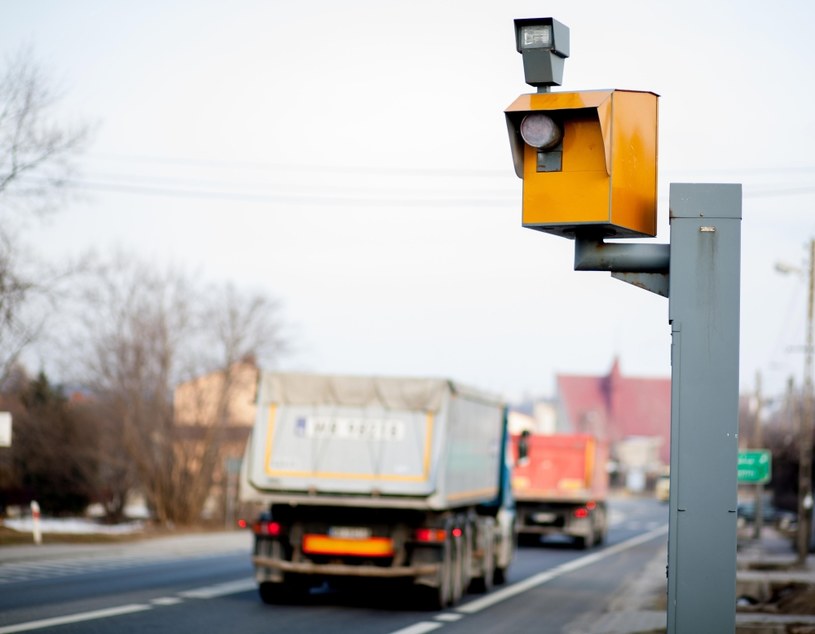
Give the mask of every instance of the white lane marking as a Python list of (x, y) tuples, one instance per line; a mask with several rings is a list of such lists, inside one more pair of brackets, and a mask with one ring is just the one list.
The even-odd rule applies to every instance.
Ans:
[(254, 579), (248, 578), (200, 588), (179, 593), (174, 597), (162, 597), (151, 600), (151, 605), (133, 604), (40, 620), (0, 627), (0, 634), (8, 634), (61, 625), (100, 619), (149, 610), (154, 606), (166, 606), (175, 605), (183, 602), (183, 598), (208, 599), (242, 592), (257, 587)]
[(445, 613), (437, 616), (434, 618), (438, 621), (447, 622), (454, 622), (459, 620), (464, 617), (462, 614), (452, 613)]
[(615, 527), (623, 523), (626, 519), (626, 515), (622, 511), (615, 509), (609, 510), (608, 519), (609, 526)]
[(140, 604), (132, 604), (122, 606), (51, 618), (13, 625), (0, 627), (0, 634), (9, 634), (49, 627), (93, 620), (145, 611), (153, 609), (148, 605)]
[(457, 611), (464, 614), (472, 614), (503, 601), (518, 595), (562, 575), (587, 566), (653, 539), (668, 532), (668, 526), (664, 525), (659, 528), (583, 557), (576, 559), (492, 593), (482, 598), (473, 601), (459, 607)]
[(206, 599), (213, 598), (246, 591), (257, 588), (256, 581), (252, 578), (248, 578), (200, 588), (178, 593), (178, 596), (186, 598)]
[(393, 632), (390, 634), (424, 634), (443, 627), (443, 623), (433, 622), (419, 622), (405, 628)]

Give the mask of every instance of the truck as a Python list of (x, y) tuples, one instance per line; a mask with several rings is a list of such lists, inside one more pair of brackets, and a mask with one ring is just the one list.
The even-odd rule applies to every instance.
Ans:
[(517, 532), (519, 541), (527, 545), (539, 543), (541, 537), (555, 535), (569, 537), (579, 548), (588, 548), (605, 540), (607, 535), (608, 445), (591, 434), (533, 434), (525, 431), (512, 436), (513, 471), (512, 484), (516, 505)]
[(327, 583), (337, 587), (357, 583), (392, 583), (415, 589), (423, 603), (436, 610), (456, 604), (467, 590), (486, 592), (505, 579), (515, 548), (514, 519), (506, 406), (496, 397), (448, 379), (271, 372), (262, 372), (259, 378), (256, 419), (241, 466), (240, 501), (261, 504), (262, 511), (254, 525), (253, 565), (261, 599), (267, 603), (289, 602), (305, 595), (311, 587)]

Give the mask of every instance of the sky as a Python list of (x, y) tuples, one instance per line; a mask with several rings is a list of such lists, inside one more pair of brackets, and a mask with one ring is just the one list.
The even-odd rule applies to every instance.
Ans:
[[(561, 90), (626, 89), (654, 91), (659, 98), (659, 243), (669, 242), (668, 193), (671, 182), (743, 183), (740, 387), (753, 392), (760, 372), (765, 395), (782, 394), (789, 376), (800, 382), (804, 364), (807, 244), (815, 235), (815, 118), (811, 115), (815, 53), (811, 35), (815, 4), (796, 1), (760, 2), (552, 1), (344, 0), (267, 0), (127, 2), (123, 0), (0, 0), (0, 57), (28, 46), (62, 95), (58, 108), (65, 121), (88, 120), (96, 127), (92, 143), (79, 163), (75, 197), (27, 235), (33, 249), (52, 259), (124, 249), (162, 265), (183, 267), (213, 281), (266, 292), (280, 300), (292, 351), (275, 367), (319, 372), (444, 376), (517, 399), (554, 395), (556, 374), (605, 374), (618, 357), (625, 376), (670, 376), (668, 300), (611, 278), (608, 273), (573, 271), (573, 241), (521, 227), (521, 181), (514, 175), (503, 111), (518, 95), (535, 91), (524, 83), (521, 56), (515, 51), (513, 18), (552, 16), (570, 28), (571, 49)], [(783, 275), (774, 268), (780, 261), (803, 272)]]

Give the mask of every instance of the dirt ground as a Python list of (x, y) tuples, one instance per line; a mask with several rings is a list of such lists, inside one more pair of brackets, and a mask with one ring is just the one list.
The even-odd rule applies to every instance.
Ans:
[(768, 600), (760, 604), (737, 607), (737, 612), (756, 612), (773, 614), (808, 615), (815, 613), (815, 586), (791, 583), (782, 587), (777, 588)]

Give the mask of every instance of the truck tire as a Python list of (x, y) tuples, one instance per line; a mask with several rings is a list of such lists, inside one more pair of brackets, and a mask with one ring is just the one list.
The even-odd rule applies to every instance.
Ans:
[(452, 545), (453, 555), (451, 564), (451, 589), (449, 605), (454, 606), (458, 604), (462, 598), (464, 593), (464, 567), (465, 549), (462, 539), (459, 537), (453, 540)]
[(497, 571), (496, 566), (496, 558), (494, 542), (491, 538), (487, 538), (483, 551), (482, 576), (476, 577), (472, 580), (471, 587), (474, 592), (485, 593), (491, 590), (495, 581)]
[(430, 610), (441, 610), (446, 608), (450, 604), (452, 596), (452, 575), (453, 571), (451, 549), (451, 544), (449, 543), (444, 546), (444, 552), (440, 563), (438, 585), (429, 587), (422, 587), (423, 602)]
[(590, 535), (577, 537), (575, 542), (578, 548), (582, 550), (587, 549), (593, 547), (595, 541), (594, 537), (595, 537), (593, 532), (589, 534)]
[(260, 582), (258, 590), (262, 602), (268, 605), (274, 605), (282, 602), (282, 592), (283, 584), (276, 582)]
[(606, 511), (605, 506), (598, 509), (598, 529), (597, 529), (595, 542), (598, 544), (605, 544), (607, 537), (607, 524)]
[(540, 546), (541, 535), (536, 533), (519, 532), (517, 536), (517, 542), (520, 547), (536, 547)]
[(307, 588), (301, 579), (295, 577), (291, 577), (282, 582), (261, 582), (258, 589), (261, 600), (266, 604), (271, 605), (294, 604), (302, 602), (306, 594)]

